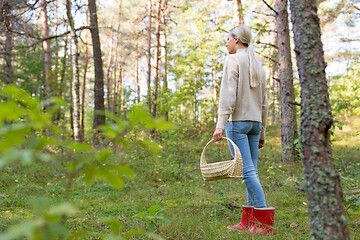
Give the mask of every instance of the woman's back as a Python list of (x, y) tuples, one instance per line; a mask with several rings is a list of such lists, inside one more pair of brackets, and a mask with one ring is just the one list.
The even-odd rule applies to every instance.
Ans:
[(253, 121), (262, 122), (262, 110), (266, 95), (266, 85), (265, 72), (263, 68), (260, 69), (259, 77), (259, 81), (256, 86), (251, 87), (250, 75), (250, 71), (248, 49), (239, 49), (236, 53), (228, 56), (225, 61), (224, 67), (223, 78), (221, 86), (219, 109), (219, 113), (223, 112), (225, 114), (230, 113), (229, 119), (225, 120), (234, 121)]

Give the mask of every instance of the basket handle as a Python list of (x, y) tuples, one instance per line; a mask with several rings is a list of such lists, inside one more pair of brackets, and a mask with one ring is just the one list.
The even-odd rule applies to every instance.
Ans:
[[(225, 139), (229, 141), (232, 145), (234, 149), (235, 153), (235, 158), (234, 156), (235, 161), (239, 161), (239, 163), (241, 159), (241, 155), (239, 150), (237, 146), (231, 139), (224, 137), (222, 138)], [(205, 146), (202, 152), (201, 156), (200, 165), (203, 166), (207, 164), (205, 156), (205, 153), (206, 149), (210, 143), (214, 141), (212, 138)]]

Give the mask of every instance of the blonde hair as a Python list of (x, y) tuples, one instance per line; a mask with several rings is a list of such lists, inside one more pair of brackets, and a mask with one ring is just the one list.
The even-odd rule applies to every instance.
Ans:
[(248, 50), (250, 75), (250, 85), (251, 87), (255, 87), (259, 84), (263, 67), (262, 68), (262, 64), (260, 60), (257, 56), (255, 52), (255, 50), (251, 43), (252, 38), (252, 34), (250, 28), (244, 25), (239, 25), (239, 26), (232, 28), (229, 33), (230, 33), (232, 37), (238, 39), (243, 45), (248, 46)]

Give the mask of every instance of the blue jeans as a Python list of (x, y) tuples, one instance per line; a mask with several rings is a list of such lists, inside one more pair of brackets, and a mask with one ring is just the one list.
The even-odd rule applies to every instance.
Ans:
[[(252, 121), (229, 121), (225, 128), (226, 136), (232, 140), (237, 146), (240, 150), (243, 162), (243, 177), (247, 190), (247, 206), (254, 206), (258, 208), (266, 208), (265, 196), (259, 180), (257, 168), (258, 150), (260, 136), (261, 130), (261, 123)], [(234, 150), (231, 144), (228, 143), (232, 155), (234, 158)]]

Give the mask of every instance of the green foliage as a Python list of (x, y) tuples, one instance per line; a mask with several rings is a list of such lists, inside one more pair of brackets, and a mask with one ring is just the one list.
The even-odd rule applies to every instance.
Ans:
[(345, 122), (335, 121), (334, 121), (330, 129), (329, 128), (329, 132), (331, 136), (335, 136), (336, 129), (340, 130), (341, 131), (345, 125)]
[[(171, 77), (175, 80), (176, 90), (168, 99), (172, 117), (175, 122), (187, 127), (192, 126), (196, 127), (200, 114), (203, 116), (210, 115), (203, 121), (208, 122), (211, 118), (211, 114), (208, 114), (212, 109), (212, 101), (207, 102), (207, 100), (212, 98), (210, 89), (215, 86), (218, 91), (221, 74), (222, 64), (226, 54), (224, 50), (225, 43), (227, 35), (223, 29), (229, 28), (226, 20), (229, 19), (226, 12), (217, 12), (216, 5), (223, 4), (218, 1), (214, 1), (205, 6), (196, 2), (191, 2), (192, 7), (187, 7), (182, 9), (183, 11), (177, 15), (175, 22), (182, 23), (172, 27), (176, 29), (169, 34), (170, 44), (178, 47), (170, 49), (170, 65)], [(200, 109), (205, 111), (200, 113)]]
[[(26, 51), (17, 51), (14, 57), (17, 59), (17, 64), (13, 66), (14, 74), (14, 78), (19, 82), (21, 87), (28, 91), (28, 92), (33, 93), (39, 96), (42, 94), (42, 89), (44, 85), (44, 76), (43, 78), (44, 70), (44, 51), (40, 48), (37, 48)], [(27, 44), (25, 41), (21, 43), (25, 45)]]
[(54, 206), (50, 206), (50, 202), (49, 199), (39, 198), (41, 199), (33, 199), (33, 208), (37, 216), (29, 220), (14, 226), (12, 226), (4, 233), (0, 234), (0, 239), (6, 240), (19, 239), (43, 240), (56, 239), (73, 239), (74, 235), (71, 234), (65, 224), (66, 219), (71, 216), (76, 216), (77, 210), (73, 205), (66, 203)]
[(149, 225), (148, 228), (150, 232), (154, 232), (155, 230), (156, 225), (158, 221), (163, 221), (166, 223), (170, 223), (169, 219), (162, 213), (162, 210), (160, 206), (158, 205), (153, 205), (145, 211), (139, 213), (134, 216), (134, 217), (138, 217), (146, 219)]
[(164, 118), (154, 119), (146, 109), (140, 106), (134, 105), (131, 110), (127, 113), (126, 120), (118, 117), (111, 113), (107, 113), (107, 117), (113, 121), (100, 127), (103, 135), (110, 139), (116, 144), (120, 144), (126, 147), (130, 147), (136, 149), (144, 149), (148, 153), (153, 155), (160, 150), (159, 145), (149, 138), (149, 131), (156, 129), (160, 131), (172, 129), (172, 124), (166, 122)]
[(52, 142), (52, 140), (40, 134), (43, 130), (51, 128), (51, 117), (50, 113), (54, 111), (55, 107), (46, 112), (43, 111), (44, 107), (44, 104), (53, 103), (61, 103), (61, 99), (53, 99), (46, 102), (42, 102), (35, 98), (32, 98), (26, 91), (19, 88), (14, 85), (7, 85), (0, 90), (0, 97), (2, 100), (0, 103), (0, 110), (2, 113), (0, 119), (0, 167), (3, 167), (13, 161), (19, 161), (23, 164), (29, 164), (37, 160), (47, 161), (50, 157), (49, 155), (40, 151), (42, 149)]
[[(66, 167), (64, 176), (67, 176), (66, 195), (70, 195), (74, 181), (81, 179), (84, 183), (89, 185), (99, 180), (108, 182), (115, 190), (122, 190), (124, 186), (124, 178), (133, 179), (135, 175), (132, 168), (124, 164), (115, 163), (111, 160), (117, 157), (112, 148), (102, 148), (96, 149), (86, 143), (80, 143), (72, 141), (63, 141), (57, 137), (58, 129), (52, 126), (52, 116), (63, 102), (56, 98), (46, 101), (41, 101), (37, 98), (31, 96), (24, 90), (14, 85), (7, 85), (0, 90), (0, 110), (6, 114), (0, 116), (0, 168), (13, 165), (16, 161), (22, 166), (27, 165), (31, 166), (34, 162), (45, 161), (49, 164), (54, 164), (54, 153), (62, 152), (62, 161)], [(67, 225), (67, 217), (75, 217), (78, 213), (75, 207), (65, 202), (51, 206), (48, 200), (44, 200), (36, 196), (33, 207), (36, 216), (10, 228), (0, 236), (0, 239), (12, 239), (25, 238), (38, 240), (47, 239), (71, 239), (80, 236), (83, 232), (72, 232)], [(135, 107), (129, 112), (127, 122), (113, 115), (112, 117), (113, 123), (102, 126), (103, 134), (117, 144), (121, 144), (125, 147), (130, 148), (136, 145), (138, 150), (142, 149), (150, 153), (158, 152), (159, 146), (147, 137), (146, 131), (168, 129), (172, 127), (162, 119), (154, 119), (143, 109)], [(125, 231), (116, 235), (103, 235), (108, 239), (120, 237), (127, 239), (137, 235), (147, 235), (151, 238), (158, 240), (158, 236), (140, 231)], [(161, 214), (156, 213), (155, 221), (162, 219)]]
[(349, 70), (347, 75), (341, 76), (332, 77), (330, 80), (329, 93), (331, 100), (332, 110), (336, 118), (343, 119), (343, 118), (347, 119), (352, 116), (358, 116), (360, 113), (360, 63), (358, 62), (354, 62)]

